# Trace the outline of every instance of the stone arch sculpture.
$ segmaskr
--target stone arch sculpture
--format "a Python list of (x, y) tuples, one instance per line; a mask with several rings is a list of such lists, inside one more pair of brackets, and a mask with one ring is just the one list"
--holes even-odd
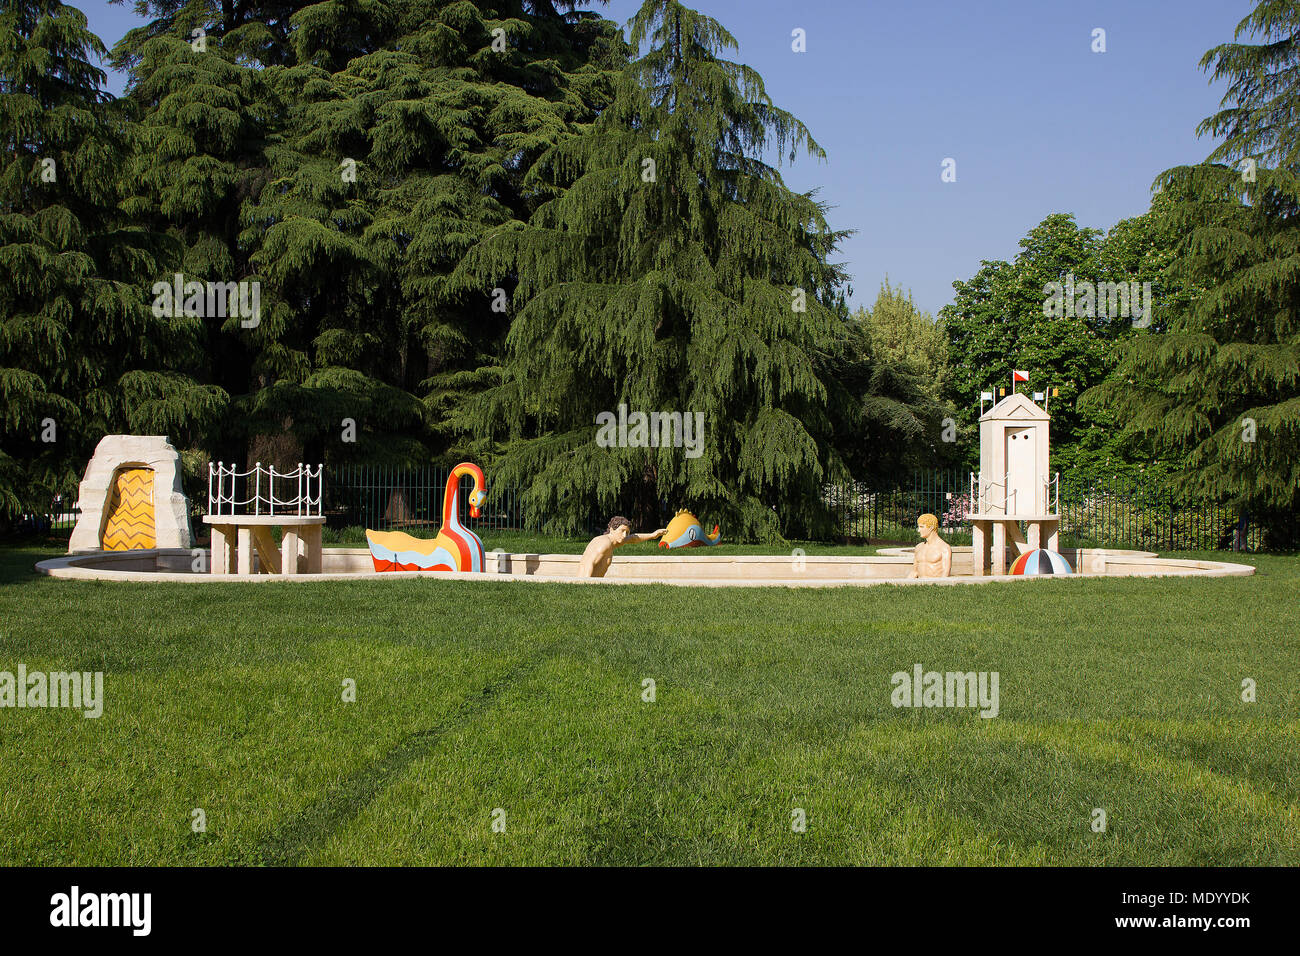
[(80, 514), (69, 543), (69, 553), (108, 550), (137, 550), (143, 548), (191, 548), (193, 540), (189, 519), (189, 506), (182, 489), (180, 456), (165, 436), (107, 435), (99, 442), (79, 487)]

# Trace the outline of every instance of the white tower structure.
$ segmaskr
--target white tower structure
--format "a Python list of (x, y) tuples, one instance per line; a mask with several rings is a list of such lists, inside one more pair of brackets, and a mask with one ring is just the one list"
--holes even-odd
[[(972, 525), (974, 573), (982, 576), (990, 566), (988, 550), (991, 537), (993, 574), (1005, 574), (1007, 543), (1013, 543), (1021, 553), (1038, 547), (1058, 550), (1059, 506), (1059, 474), (1050, 473), (1049, 415), (1026, 395), (1014, 393), (993, 406), (980, 417), (980, 472), (971, 476), (971, 512), (966, 516)], [(1020, 528), (1021, 521), (1027, 525), (1027, 536)]]

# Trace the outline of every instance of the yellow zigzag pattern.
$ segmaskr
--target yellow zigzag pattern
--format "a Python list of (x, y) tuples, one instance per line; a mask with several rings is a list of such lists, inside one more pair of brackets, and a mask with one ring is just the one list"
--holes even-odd
[(147, 549), (156, 547), (155, 522), (153, 498), (153, 471), (149, 469), (126, 469), (117, 473), (108, 508), (109, 515), (104, 527), (102, 545), (105, 550), (118, 551)]

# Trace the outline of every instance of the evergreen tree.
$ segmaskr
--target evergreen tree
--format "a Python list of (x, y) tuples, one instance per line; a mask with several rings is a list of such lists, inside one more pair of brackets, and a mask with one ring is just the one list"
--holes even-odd
[(210, 457), (290, 462), (302, 458), (300, 443), (283, 438), (295, 426), (291, 413), (258, 414), (257, 393), (289, 369), (299, 368), (298, 356), (289, 350), (258, 347), (287, 316), (251, 261), (256, 239), (241, 234), (243, 209), (262, 191), (269, 177), (267, 152), (282, 136), (287, 106), (273, 95), (272, 79), (291, 52), (283, 35), (293, 9), (305, 4), (261, 3), (220, 4), (206, 0), (139, 0), (136, 11), (155, 19), (129, 32), (113, 49), (114, 64), (130, 73), (126, 105), (137, 124), (136, 144), (121, 179), (133, 191), (129, 207), (139, 220), (173, 239), (174, 254), (160, 266), (154, 280), (170, 282), (177, 272), (187, 281), (256, 283), (260, 287), (258, 324), (246, 326), (238, 316), (200, 318), (196, 322), (206, 377), (236, 399), (231, 409), (203, 439)]
[(625, 62), (612, 25), (567, 3), (430, 0), (329, 0), (313, 3), (141, 0), (154, 21), (124, 38), (114, 54), (133, 71), (132, 100), (149, 137), (141, 154), (141, 204), (182, 241), (186, 276), (259, 281), (262, 289), (262, 322), (249, 330), (233, 322), (206, 326), (213, 376), (237, 396), (221, 441), (231, 452), (247, 444), (250, 458), (422, 462), (451, 444), (443, 422), (458, 403), (490, 381), (509, 316), (492, 310), (490, 292), (450, 293), (445, 278), (469, 246), (495, 225), (531, 211), (521, 183), (533, 161), (561, 135), (591, 121), (607, 99), (612, 66)]
[(293, 321), (267, 328), (276, 346), (293, 348), (306, 372), (297, 379), (287, 376), (257, 397), (264, 406), (296, 400), (318, 433), (337, 433), (339, 412), (355, 418), (361, 431), (354, 453), (368, 460), (426, 460), (430, 451), (469, 455), (477, 449), (456, 448), (444, 422), (460, 403), (492, 382), (508, 320), (503, 292), (453, 290), (446, 279), (472, 244), (502, 223), (528, 214), (534, 203), (523, 193), (522, 180), (535, 160), (564, 134), (578, 132), (606, 102), (614, 67), (626, 61), (609, 22), (583, 14), (561, 15), (548, 3), (485, 5), (427, 0), (395, 5), (390, 34), (376, 50), (354, 57), (333, 74), (318, 65), (343, 59), (326, 41), (350, 35), (346, 19), (330, 27), (324, 10), (311, 10), (312, 30), (297, 34), (298, 65), (278, 76), (277, 89), (294, 106), (287, 145), (271, 151), (275, 179), (249, 214), (250, 225), (263, 236), (257, 258)]
[[(525, 181), (526, 189), (546, 199), (527, 221), (509, 222), (473, 248), (459, 274), (467, 291), (513, 283), (513, 318), (502, 382), (474, 406), (469, 417), (482, 432), (508, 437), (500, 475), (525, 486), (524, 507), (551, 531), (580, 532), (611, 511), (626, 511), (648, 526), (672, 508), (689, 506), (733, 536), (771, 537), (824, 523), (821, 482), (843, 463), (831, 444), (826, 372), (845, 332), (841, 269), (827, 261), (841, 235), (828, 228), (822, 203), (786, 188), (777, 170), (760, 159), (769, 144), (792, 161), (801, 148), (818, 157), (823, 153), (800, 122), (771, 103), (756, 72), (718, 56), (736, 42), (718, 23), (672, 0), (647, 0), (630, 22), (630, 43), (643, 54), (619, 77), (613, 101), (587, 132), (567, 138), (543, 155)], [(697, 456), (680, 447), (602, 447), (596, 422), (620, 409), (702, 416), (703, 433)], [(626, 444), (649, 439), (632, 424)]]
[[(203, 47), (207, 45), (195, 42), (211, 37), (220, 40), (220, 47), (242, 63), (263, 67), (292, 63), (295, 14), (311, 7), (324, 14), (332, 7), (341, 5), (350, 13), (352, 25), (357, 35), (365, 36), (371, 20), (385, 21), (387, 5), (383, 0), (244, 0), (131, 0), (137, 16), (150, 18), (149, 22), (128, 32), (112, 52), (111, 62), (116, 70), (132, 70), (139, 65), (143, 49), (155, 38), (177, 39)], [(310, 18), (305, 25), (308, 33), (314, 32), (315, 24)], [(128, 0), (108, 0), (113, 4), (124, 5)]]
[(1289, 119), (1300, 105), (1300, 87), (1292, 69), (1300, 50), (1300, 3), (1262, 0), (1238, 28), (1238, 35), (1258, 32), (1263, 43), (1220, 46), (1201, 61), (1231, 81), (1223, 109), (1200, 128), (1228, 136), (1211, 158), (1278, 163), (1277, 168), (1230, 166), (1215, 162), (1166, 170), (1156, 182), (1167, 202), (1168, 229), (1181, 238), (1170, 271), (1185, 283), (1189, 298), (1168, 321), (1166, 332), (1135, 337), (1124, 345), (1116, 377), (1087, 396), (1089, 401), (1115, 415), (1127, 435), (1181, 462), (1188, 490), (1242, 506), (1264, 524), (1269, 545), (1294, 548), (1300, 538), (1300, 330), (1300, 202), (1295, 133)]
[(816, 365), (828, 390), (827, 410), (838, 452), (849, 475), (876, 488), (888, 487), (913, 470), (932, 468), (950, 463), (959, 452), (960, 433), (953, 429), (954, 442), (945, 441), (946, 420), (952, 417), (952, 406), (937, 396), (934, 379), (913, 359), (903, 358), (891, 352), (866, 321), (852, 318), (827, 351), (818, 355)]
[(853, 314), (840, 356), (831, 373), (834, 392), (853, 396), (847, 406), (832, 400), (832, 409), (842, 408), (847, 414), (832, 412), (835, 435), (853, 436), (853, 440), (839, 442), (850, 472), (856, 478), (882, 487), (909, 471), (950, 464), (959, 457), (965, 439), (952, 420), (952, 429), (945, 428), (945, 419), (953, 419), (953, 408), (943, 397), (948, 364), (948, 339), (942, 323), (917, 309), (909, 292), (891, 286), (887, 278), (871, 309), (860, 308)]
[(1207, 163), (1235, 163), (1249, 159), (1260, 165), (1272, 166), (1300, 174), (1300, 115), (1295, 71), (1300, 52), (1300, 4), (1294, 0), (1255, 0), (1255, 9), (1238, 23), (1233, 39), (1256, 38), (1265, 42), (1222, 44), (1204, 53), (1199, 66), (1210, 73), (1212, 82), (1228, 80), (1229, 86), (1221, 101), (1220, 110), (1200, 123), (1196, 133), (1224, 139), (1207, 158)]
[(0, 386), (4, 400), (4, 452), (0, 454), (0, 508), (5, 512), (46, 509), (54, 492), (72, 492), (94, 445), (105, 432), (131, 430), (169, 432), (183, 442), (194, 424), (212, 420), (226, 398), (220, 391), (196, 384), (186, 372), (196, 359), (193, 323), (154, 316), (148, 294), (165, 248), (159, 237), (134, 223), (119, 180), (133, 129), (100, 88), (105, 74), (89, 60), (106, 52), (81, 12), (54, 0), (3, 0), (0, 4), (0, 312)]
[[(1130, 338), (1164, 332), (1170, 317), (1186, 308), (1197, 291), (1173, 270), (1179, 237), (1169, 219), (1169, 195), (1157, 191), (1146, 214), (1122, 220), (1108, 231), (1097, 253), (1099, 274), (1120, 282), (1149, 283), (1152, 291), (1152, 312), (1136, 325), (1122, 320), (1109, 324), (1109, 345), (1104, 382), (1119, 380), (1119, 357)], [(1136, 436), (1126, 434), (1114, 410), (1092, 401), (1088, 389), (1079, 397), (1079, 411), (1084, 424), (1074, 445), (1064, 449), (1057, 462), (1061, 470), (1073, 471), (1078, 477), (1100, 479), (1122, 475), (1148, 482), (1155, 481), (1176, 491), (1177, 459)], [(1148, 369), (1141, 374), (1142, 381), (1155, 380)], [(1136, 372), (1131, 368), (1124, 373), (1125, 382)]]

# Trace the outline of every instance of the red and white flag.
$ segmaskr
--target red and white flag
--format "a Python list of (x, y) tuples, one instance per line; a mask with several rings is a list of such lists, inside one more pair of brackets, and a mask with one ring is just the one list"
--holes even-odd
[(1013, 382), (1027, 382), (1029, 378), (1029, 373), (1025, 370), (1013, 370)]

